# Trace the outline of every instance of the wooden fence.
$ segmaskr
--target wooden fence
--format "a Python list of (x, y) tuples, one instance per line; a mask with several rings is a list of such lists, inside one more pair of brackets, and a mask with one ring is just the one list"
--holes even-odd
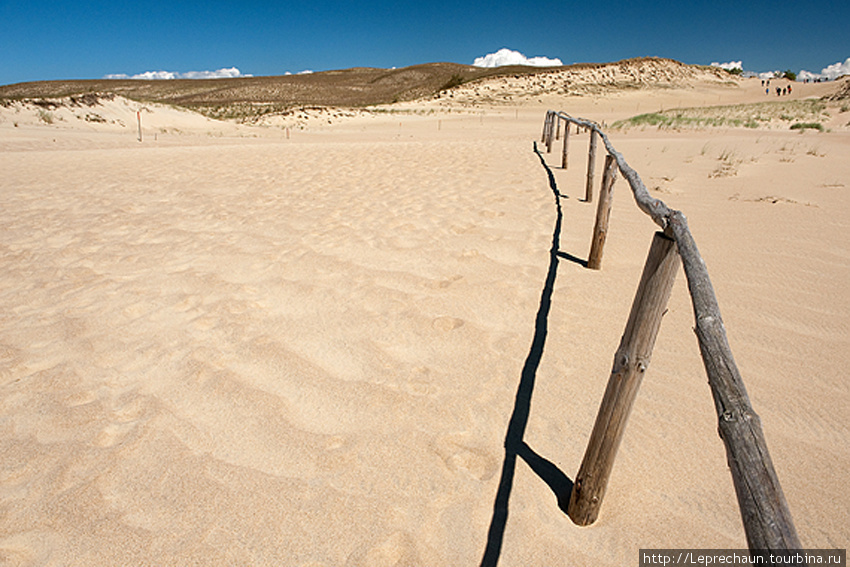
[(630, 411), (650, 359), (655, 340), (679, 264), (683, 265), (694, 310), (697, 338), (715, 404), (721, 438), (724, 443), (749, 548), (753, 550), (783, 551), (801, 549), (791, 515), (772, 463), (758, 417), (752, 407), (729, 346), (716, 297), (706, 268), (683, 214), (650, 196), (639, 176), (616, 150), (597, 123), (548, 110), (543, 130), (542, 141), (550, 153), (554, 141), (560, 137), (563, 122), (562, 168), (567, 168), (571, 126), (590, 134), (585, 201), (592, 201), (597, 140), (601, 139), (607, 152), (588, 264), (589, 268), (600, 269), (611, 204), (611, 191), (617, 169), (627, 181), (637, 204), (662, 230), (654, 235), (650, 250), (595, 424), (569, 499), (568, 514), (577, 525), (589, 525), (596, 519)]

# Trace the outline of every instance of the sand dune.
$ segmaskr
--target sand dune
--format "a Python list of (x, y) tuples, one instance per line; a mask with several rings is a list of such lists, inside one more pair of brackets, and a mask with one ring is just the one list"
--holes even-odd
[(200, 111), (211, 116), (252, 114), (250, 106), (260, 115), (300, 106), (339, 106), (356, 107), (422, 99), (467, 83), (477, 84), (490, 78), (504, 78), (510, 82), (519, 81), (527, 90), (528, 84), (549, 83), (554, 79), (565, 78), (604, 83), (606, 88), (618, 85), (647, 85), (661, 82), (683, 84), (683, 80), (696, 78), (727, 79), (732, 76), (720, 70), (686, 65), (669, 59), (653, 58), (638, 58), (603, 64), (578, 64), (553, 68), (510, 66), (484, 68), (452, 63), (429, 63), (397, 69), (355, 68), (285, 76), (201, 79), (151, 80), (119, 79), (42, 81), (0, 86), (0, 99), (54, 99), (75, 95), (79, 97), (108, 91), (131, 99), (178, 105)]
[[(557, 215), (549, 177), (534, 149), (547, 107), (609, 123), (644, 110), (759, 100), (755, 84), (694, 81), (680, 88), (638, 89), (572, 96), (549, 92), (509, 104), (446, 107), (444, 97), (332, 121), (317, 115), (293, 129), (227, 124), (150, 103), (141, 143), (131, 121), (138, 108), (118, 97), (87, 109), (57, 108), (51, 125), (27, 108), (4, 108), (0, 125), (0, 274), (0, 556), (4, 565), (475, 565), (484, 554), (504, 456), (504, 437), (535, 330)], [(850, 392), (842, 371), (850, 362), (849, 136), (838, 126), (831, 132), (731, 129), (629, 129), (610, 136), (656, 197), (685, 212), (715, 284), (731, 342), (805, 547), (847, 547), (850, 503), (843, 485), (850, 462), (847, 416)], [(521, 459), (513, 483), (499, 565), (636, 565), (639, 548), (743, 548), (746, 541), (696, 341), (684, 276), (680, 275), (596, 525), (579, 529), (561, 512), (550, 486)], [(582, 202), (587, 140), (572, 138), (569, 170), (561, 170), (559, 153), (542, 154), (563, 197), (560, 257), (524, 442), (569, 479), (578, 469), (654, 229), (619, 180), (602, 272), (589, 271), (568, 258), (586, 259), (596, 205)], [(825, 86), (804, 84), (794, 96), (823, 96)], [(85, 112), (95, 112), (107, 122), (85, 121)]]

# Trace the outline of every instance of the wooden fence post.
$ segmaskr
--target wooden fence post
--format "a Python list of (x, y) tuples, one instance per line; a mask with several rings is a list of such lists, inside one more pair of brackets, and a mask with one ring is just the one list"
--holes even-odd
[(589, 203), (593, 201), (593, 188), (595, 173), (595, 167), (596, 149), (598, 136), (595, 129), (591, 129), (589, 145), (586, 188), (586, 192), (585, 201)]
[(562, 152), (562, 168), (566, 170), (568, 167), (568, 150), (570, 134), (570, 123), (566, 121), (564, 136)]
[[(674, 238), (678, 253), (656, 251), (660, 234), (654, 239), (606, 390), (584, 458), (570, 495), (568, 514), (576, 524), (588, 525), (596, 519), (627, 418), (649, 360), (660, 320), (669, 295), (660, 283), (670, 254), (681, 260), (688, 282), (696, 323), (696, 333), (718, 416), (718, 430), (724, 444), (750, 551), (769, 550), (772, 555), (802, 548), (787, 504), (769, 454), (759, 418), (753, 409), (731, 352), (715, 295), (705, 266), (682, 213), (668, 208), (662, 201), (651, 197), (637, 174), (614, 149), (604, 132), (597, 130), (586, 121), (563, 118), (566, 124), (563, 165), (566, 169), (567, 139), (570, 124), (575, 123), (577, 134), (583, 125), (602, 139), (607, 151), (595, 229), (588, 266), (598, 270), (607, 229), (612, 187), (617, 169), (621, 172), (629, 185), (639, 208)], [(543, 138), (551, 147), (552, 121), (557, 114), (550, 111), (544, 124)], [(669, 284), (670, 288), (678, 268), (673, 268)], [(561, 494), (558, 501), (564, 501), (568, 495)], [(662, 260), (650, 260), (657, 256), (663, 256)]]
[(546, 138), (549, 124), (552, 116), (552, 111), (548, 111), (546, 117), (544, 121), (543, 129), (541, 139), (541, 144), (546, 142)]
[(574, 523), (585, 527), (596, 520), (625, 426), (643, 377), (650, 361), (653, 348), (680, 263), (675, 241), (658, 231), (654, 236), (625, 330), (615, 356), (612, 370), (590, 439), (569, 500), (568, 513)]
[(555, 134), (555, 140), (561, 139), (560, 138), (561, 123), (561, 119), (559, 116), (556, 118), (557, 122)]
[(588, 261), (588, 268), (597, 270), (601, 268), (602, 256), (607, 233), (612, 201), (613, 186), (616, 176), (617, 165), (615, 159), (609, 153), (606, 157), (596, 217)]

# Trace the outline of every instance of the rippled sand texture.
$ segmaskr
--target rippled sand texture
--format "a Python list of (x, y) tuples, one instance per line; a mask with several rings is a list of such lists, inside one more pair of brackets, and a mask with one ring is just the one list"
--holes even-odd
[[(74, 134), (7, 144), (0, 156), (0, 562), (6, 565), (151, 565), (436, 566), (477, 565), (483, 555), (504, 457), (503, 442), (548, 269), (556, 207), (547, 174), (533, 149), (546, 109), (535, 107), (478, 114), (392, 117), (285, 137), (149, 140), (74, 146)], [(846, 134), (632, 131), (611, 136), (656, 196), (685, 211), (715, 282), (731, 341), (806, 547), (846, 547), (850, 501), (843, 486), (850, 463), (846, 369), (850, 359), (849, 143)], [(744, 548), (743, 531), (694, 335), (684, 276), (680, 273), (652, 362), (631, 419), (598, 524), (584, 529), (570, 524), (544, 480), (518, 461), (500, 565), (635, 565), (640, 547)], [(568, 258), (586, 258), (596, 204), (582, 204), (586, 138), (574, 136), (570, 170), (561, 171), (558, 151), (546, 155), (565, 210), (558, 271), (525, 442), (570, 478), (577, 472), (654, 229), (619, 181), (602, 272), (590, 272)], [(581, 99), (590, 118), (604, 119), (590, 99)], [(621, 115), (635, 100), (614, 101)]]

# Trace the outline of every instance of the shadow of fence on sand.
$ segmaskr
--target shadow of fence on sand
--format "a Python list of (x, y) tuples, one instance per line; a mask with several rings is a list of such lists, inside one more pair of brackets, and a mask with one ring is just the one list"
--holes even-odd
[(553, 174), (534, 143), (534, 149), (548, 175), (550, 188), (554, 194), (557, 214), (550, 251), (549, 267), (535, 321), (535, 330), (530, 350), (522, 369), (513, 411), (509, 422), (505, 439), (505, 456), (489, 529), (487, 543), (480, 567), (495, 567), (499, 561), (508, 514), (509, 501), (516, 469), (517, 457), (521, 458), (550, 488), (556, 496), (559, 508), (566, 513), (573, 483), (557, 466), (533, 451), (523, 440), (529, 417), (536, 375), (544, 349), (548, 328), (548, 317), (560, 258), (575, 262), (586, 267), (587, 262), (559, 250), (559, 243), (563, 216), (561, 204), (561, 198), (569, 198), (559, 192)]

